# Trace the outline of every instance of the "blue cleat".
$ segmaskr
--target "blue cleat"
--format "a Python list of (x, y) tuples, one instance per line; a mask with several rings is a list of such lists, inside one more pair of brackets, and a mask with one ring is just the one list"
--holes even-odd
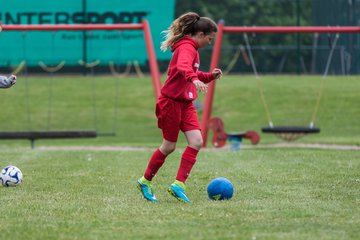
[(190, 203), (190, 201), (186, 195), (185, 192), (185, 184), (181, 182), (176, 180), (173, 184), (171, 184), (168, 190), (170, 194), (180, 201), (186, 203)]
[(157, 200), (154, 194), (152, 189), (152, 185), (151, 181), (139, 179), (137, 182), (137, 187), (140, 191), (145, 199), (151, 202), (157, 202)]

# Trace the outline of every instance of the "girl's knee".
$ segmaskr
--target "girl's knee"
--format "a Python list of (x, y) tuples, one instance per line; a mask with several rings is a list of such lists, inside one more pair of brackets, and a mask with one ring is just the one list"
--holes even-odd
[(163, 154), (167, 156), (168, 155), (172, 153), (176, 148), (176, 143), (164, 143), (160, 146), (160, 150)]
[(168, 147), (170, 148), (165, 148), (164, 150), (164, 154), (167, 155), (171, 154), (173, 151), (174, 153), (175, 147)]
[(201, 138), (196, 138), (198, 139), (193, 139), (190, 141), (189, 142), (189, 146), (197, 150), (200, 150), (202, 148), (203, 144), (203, 139)]
[(203, 139), (200, 130), (190, 130), (192, 131), (185, 132), (185, 133), (188, 143), (189, 146), (197, 150), (200, 150), (203, 145)]

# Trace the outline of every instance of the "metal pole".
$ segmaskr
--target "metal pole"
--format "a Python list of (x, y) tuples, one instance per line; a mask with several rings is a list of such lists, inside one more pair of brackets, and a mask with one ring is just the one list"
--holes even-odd
[[(301, 71), (300, 69), (301, 63), (300, 44), (300, 35), (298, 32), (296, 36), (297, 46), (297, 60), (298, 64), (297, 65), (297, 74), (300, 75)], [(297, 0), (296, 3), (296, 15), (297, 13), (296, 20), (296, 24), (299, 28), (300, 24), (300, 0)]]
[[(208, 130), (208, 122), (210, 118), (212, 109), (212, 105), (214, 96), (215, 88), (215, 80), (209, 84), (208, 91), (205, 98), (204, 108), (201, 121), (201, 125), (203, 141), (203, 147), (206, 147), (207, 142)], [(221, 50), (222, 41), (223, 35), (224, 21), (220, 21), (218, 25), (218, 31), (215, 42), (211, 61), (210, 70), (211, 71), (215, 68), (219, 66), (219, 61)]]
[[(87, 62), (87, 31), (83, 31), (82, 36), (83, 34), (83, 42), (82, 40), (83, 46), (83, 60), (86, 64)], [(86, 2), (87, 4), (87, 0), (83, 0), (82, 3), (83, 8), (82, 10), (85, 17), (86, 15), (87, 7)], [(85, 77), (87, 73), (87, 69), (85, 68), (83, 68), (83, 74)], [(88, 22), (83, 22), (86, 23)]]
[(149, 24), (147, 20), (142, 21), (145, 38), (146, 47), (148, 55), (149, 61), (150, 70), (152, 78), (153, 85), (156, 99), (157, 100), (160, 95), (161, 83), (161, 79), (158, 65), (155, 52)]

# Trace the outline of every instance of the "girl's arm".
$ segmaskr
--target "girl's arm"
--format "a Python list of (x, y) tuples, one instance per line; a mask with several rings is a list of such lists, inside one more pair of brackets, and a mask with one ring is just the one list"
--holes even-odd
[(201, 91), (202, 92), (207, 92), (207, 89), (208, 87), (206, 83), (207, 83), (215, 79), (218, 79), (222, 77), (222, 72), (220, 69), (216, 68), (211, 72), (213, 73), (205, 73), (200, 71), (197, 72), (199, 79), (200, 80), (196, 80), (193, 82), (196, 86), (197, 90)]
[(190, 49), (182, 46), (180, 46), (179, 53), (177, 61), (177, 65), (176, 67), (179, 72), (185, 77), (186, 81), (190, 81), (193, 82), (194, 80), (198, 80), (198, 76), (197, 73), (194, 72), (192, 65), (193, 60), (196, 56), (196, 51)]
[(215, 79), (212, 74), (213, 73), (207, 72), (198, 71), (197, 73), (198, 79), (204, 83), (208, 83)]
[(210, 72), (207, 73), (199, 71), (197, 73), (199, 80), (205, 83), (208, 83), (212, 81), (213, 80), (218, 79), (222, 77), (222, 71), (220, 69), (216, 68), (210, 73)]

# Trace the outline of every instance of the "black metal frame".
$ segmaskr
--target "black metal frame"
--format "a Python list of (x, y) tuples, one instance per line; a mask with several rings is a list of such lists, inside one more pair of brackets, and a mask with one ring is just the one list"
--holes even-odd
[(84, 130), (78, 130), (74, 131), (40, 131), (18, 132), (0, 132), (0, 139), (9, 139), (13, 140), (20, 139), (27, 139), (31, 141), (31, 144), (32, 150), (35, 146), (35, 140), (44, 139), (61, 139), (82, 138), (93, 138), (97, 137), (97, 133), (96, 131)]

